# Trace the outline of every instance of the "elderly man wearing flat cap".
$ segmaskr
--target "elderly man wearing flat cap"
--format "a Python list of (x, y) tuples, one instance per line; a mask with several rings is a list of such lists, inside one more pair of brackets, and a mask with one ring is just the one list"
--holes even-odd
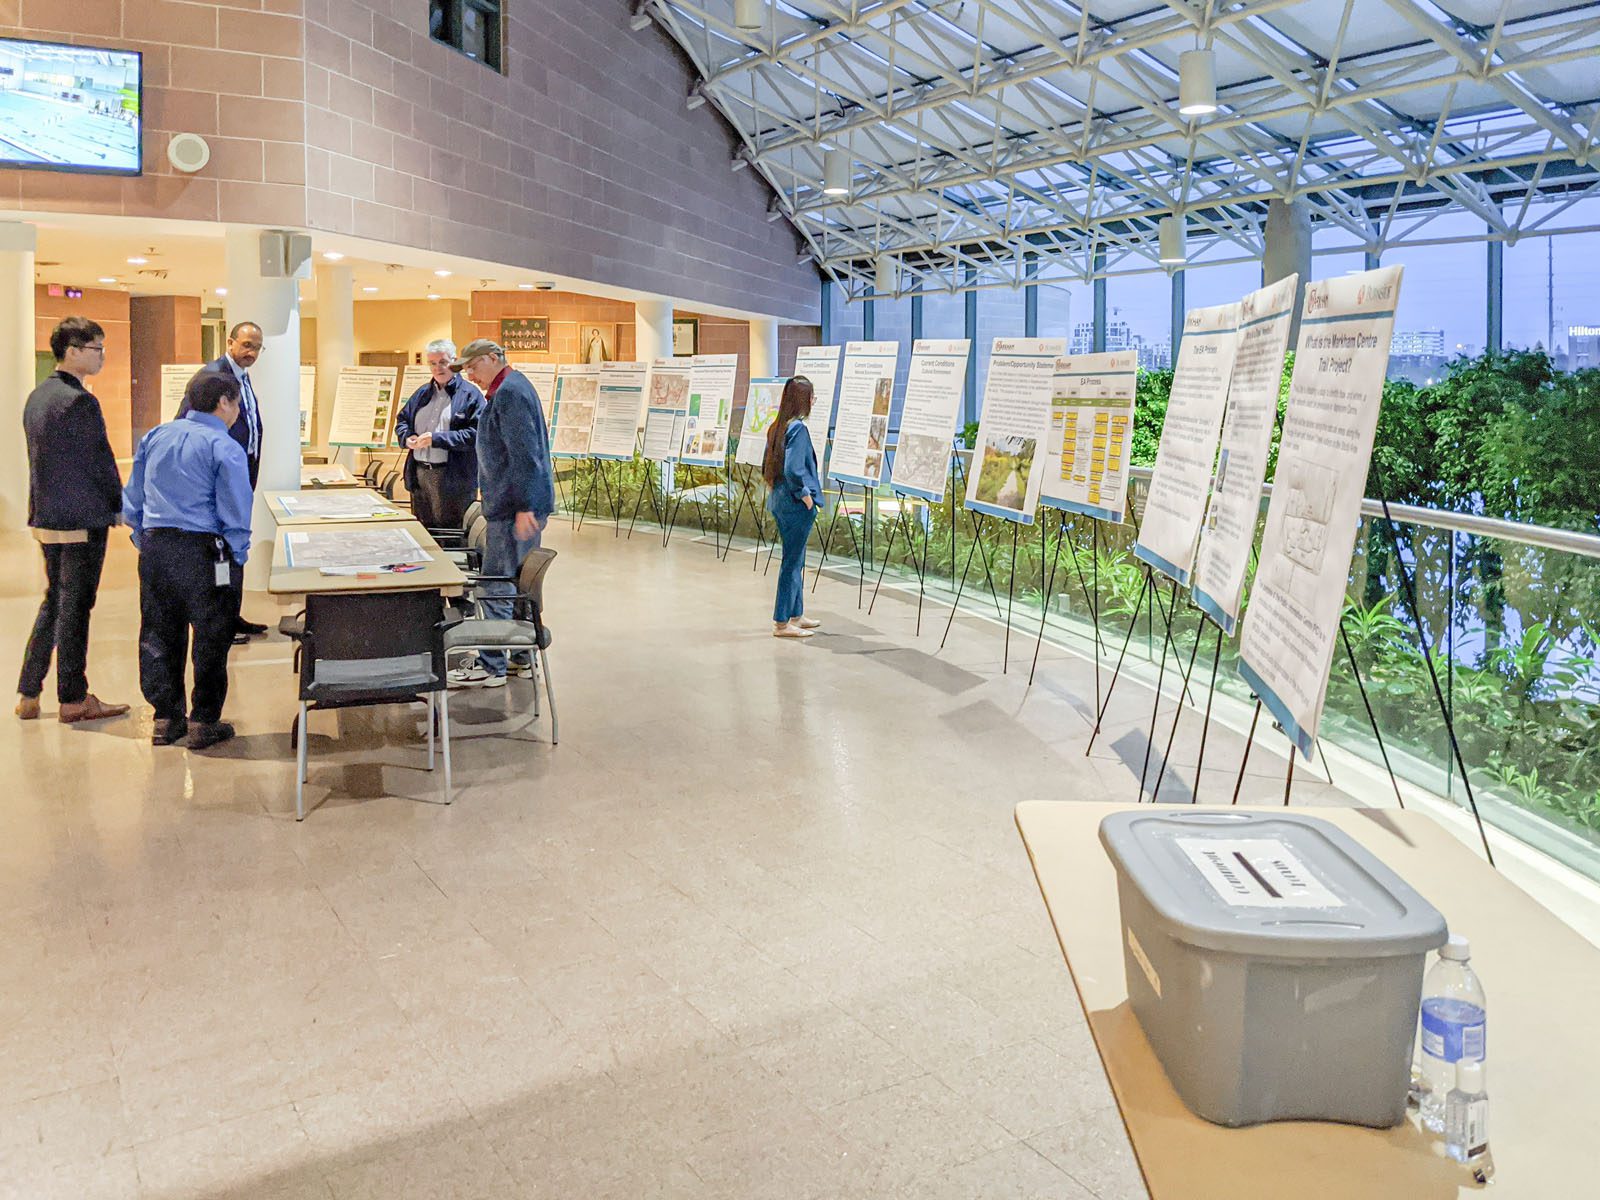
[[(485, 402), (479, 420), (477, 444), (480, 494), (488, 531), (481, 573), (492, 576), (515, 577), (530, 550), (539, 544), (541, 532), (556, 504), (548, 432), (540, 399), (528, 378), (508, 365), (503, 348), (489, 339), (471, 341), (450, 365), (483, 391)], [(476, 663), (450, 671), (451, 685), (467, 687), (504, 687), (509, 663), (503, 651), (479, 651)], [(506, 619), (514, 615), (511, 599), (485, 600), (485, 616)], [(532, 677), (532, 657), (525, 654), (509, 665), (519, 675)], [(489, 584), (483, 589), (510, 595), (516, 590), (510, 584)]]

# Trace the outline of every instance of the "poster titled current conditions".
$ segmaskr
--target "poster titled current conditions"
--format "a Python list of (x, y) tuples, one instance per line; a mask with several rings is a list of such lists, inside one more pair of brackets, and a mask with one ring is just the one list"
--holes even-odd
[(1039, 502), (1043, 505), (1121, 524), (1125, 511), (1137, 377), (1137, 354), (1131, 350), (1064, 357), (1057, 360), (1051, 384), (1050, 422)]
[(689, 358), (658, 358), (652, 362), (646, 394), (646, 412), (642, 445), (643, 458), (657, 462), (674, 462), (683, 441), (689, 395), (691, 368)]
[(1187, 313), (1162, 433), (1138, 539), (1134, 547), (1135, 556), (1183, 585), (1188, 583), (1208, 498), (1237, 345), (1238, 303), (1193, 309)]
[(1230, 635), (1235, 631), (1260, 510), (1260, 492), (1265, 477), (1299, 275), (1292, 275), (1246, 296), (1240, 303), (1239, 339), (1226, 408), (1216, 475), (1195, 561), (1191, 600)]
[(1349, 579), (1349, 570), (1385, 379), (1403, 268), (1392, 267), (1315, 282), (1307, 287), (1272, 496), (1262, 538), (1259, 565), (1242, 628), (1239, 671), (1308, 760), (1312, 756)]
[(1043, 480), (1042, 446), (1048, 430), (1053, 378), (1056, 362), (1065, 352), (1064, 339), (997, 339), (993, 341), (978, 435), (968, 479), (965, 505), (968, 509), (1024, 524), (1032, 524)]
[(834, 479), (860, 487), (875, 486), (881, 478), (899, 349), (898, 342), (849, 342), (845, 349), (829, 473)]
[(832, 420), (840, 366), (841, 346), (815, 346), (797, 348), (794, 366), (794, 375), (807, 377), (813, 384), (814, 394), (812, 411), (806, 422), (820, 468), (823, 462)]
[(914, 343), (902, 411), (900, 435), (892, 466), (893, 490), (937, 502), (943, 500), (956, 425), (959, 419), (971, 342), (966, 340), (919, 340)]
[(382, 447), (388, 445), (393, 424), (399, 406), (396, 401), (397, 373), (394, 367), (344, 366), (339, 369), (328, 441), (330, 446)]
[(683, 444), (679, 461), (689, 465), (720, 467), (725, 465), (737, 375), (738, 355), (697, 355), (693, 360)]

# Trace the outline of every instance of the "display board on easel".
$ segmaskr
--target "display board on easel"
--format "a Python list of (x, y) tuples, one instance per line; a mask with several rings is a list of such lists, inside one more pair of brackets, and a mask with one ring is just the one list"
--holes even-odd
[(165, 364), (161, 367), (160, 388), (160, 412), (162, 422), (174, 419), (180, 408), (189, 382), (195, 374), (204, 369), (205, 364)]
[(848, 342), (844, 352), (829, 472), (834, 480), (866, 489), (876, 487), (882, 475), (900, 344), (892, 341)]
[(767, 432), (777, 415), (786, 380), (782, 378), (750, 379), (743, 422), (734, 461), (741, 465), (759, 468), (763, 464)]
[(590, 447), (591, 454), (598, 458), (616, 461), (633, 459), (637, 441), (638, 416), (649, 373), (649, 364), (642, 362), (606, 362), (599, 367), (597, 404)]
[(1026, 525), (1032, 524), (1043, 480), (1040, 450), (1048, 431), (1053, 379), (1057, 360), (1064, 354), (1065, 342), (1061, 339), (997, 339), (993, 340), (977, 440), (967, 484), (965, 507), (971, 511)]
[(893, 491), (938, 503), (943, 500), (970, 354), (970, 339), (920, 340), (914, 342), (902, 410), (900, 432), (890, 474)]
[(299, 409), (300, 443), (303, 448), (311, 443), (314, 424), (316, 366), (308, 364), (301, 364), (299, 376)]
[(1384, 385), (1403, 268), (1391, 267), (1314, 282), (1307, 287), (1272, 494), (1260, 548), (1259, 564), (1241, 633), (1239, 672), (1309, 762), (1323, 710), (1330, 667), (1337, 639)]
[(339, 369), (328, 442), (330, 446), (379, 448), (389, 445), (396, 411), (397, 372), (394, 367), (348, 366)]
[(646, 398), (646, 414), (642, 446), (643, 457), (649, 460), (664, 463), (675, 461), (684, 436), (691, 376), (691, 360), (679, 358), (659, 358), (652, 362)]
[(589, 454), (598, 403), (600, 366), (584, 364), (558, 366), (549, 426), (552, 457), (558, 458), (579, 458)]
[(711, 467), (725, 467), (738, 364), (737, 354), (696, 355), (692, 362), (684, 438), (678, 461), (688, 465)]
[(823, 463), (831, 427), (837, 390), (842, 348), (838, 346), (815, 346), (797, 348), (794, 366), (794, 375), (807, 377), (812, 383), (814, 391), (812, 412), (806, 419), (819, 466)]
[(1137, 383), (1137, 356), (1132, 350), (1069, 356), (1057, 360), (1051, 384), (1050, 424), (1043, 463), (1040, 505), (1115, 523), (1124, 521)]
[(551, 424), (558, 367), (552, 363), (527, 363), (511, 361), (509, 365), (528, 378), (541, 402), (547, 426)]

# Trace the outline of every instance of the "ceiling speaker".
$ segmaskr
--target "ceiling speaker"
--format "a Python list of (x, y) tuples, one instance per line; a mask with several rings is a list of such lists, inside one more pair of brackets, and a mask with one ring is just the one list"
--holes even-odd
[(200, 135), (185, 132), (176, 134), (170, 139), (167, 150), (168, 160), (176, 170), (185, 173), (194, 173), (205, 167), (209, 161), (211, 151), (208, 144)]

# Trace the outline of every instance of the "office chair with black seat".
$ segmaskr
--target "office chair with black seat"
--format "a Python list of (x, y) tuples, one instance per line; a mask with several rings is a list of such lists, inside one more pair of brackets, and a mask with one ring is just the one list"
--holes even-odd
[(434, 770), (436, 714), (442, 743), (445, 803), (451, 803), (451, 766), (445, 631), (460, 618), (446, 615), (439, 594), (431, 590), (393, 593), (308, 595), (300, 641), (300, 707), (293, 738), (297, 743), (296, 819), (304, 820), (303, 787), (308, 775), (308, 715), (311, 711), (363, 706), (425, 703), (428, 710), (428, 770)]
[(459, 527), (452, 526), (440, 527), (427, 526), (428, 532), (441, 547), (447, 549), (459, 549), (466, 544), (468, 534), (481, 515), (482, 509), (481, 502), (474, 500), (465, 510)]
[(362, 482), (368, 487), (375, 487), (379, 481), (383, 468), (383, 460), (376, 458), (371, 458), (366, 464), (361, 476)]
[[(552, 746), (559, 741), (558, 717), (550, 678), (548, 650), (553, 638), (550, 628), (543, 620), (543, 588), (546, 575), (558, 553), (551, 548), (534, 548), (528, 554), (516, 577), (478, 576), (467, 585), (478, 616), (448, 627), (444, 634), (447, 653), (483, 650), (498, 650), (512, 653), (529, 652), (533, 661), (534, 716), (539, 717), (539, 680), (542, 675), (550, 710)], [(511, 619), (484, 617), (483, 604), (487, 600), (512, 598), (514, 615)], [(484, 592), (484, 584), (513, 583), (517, 589), (513, 597)]]

